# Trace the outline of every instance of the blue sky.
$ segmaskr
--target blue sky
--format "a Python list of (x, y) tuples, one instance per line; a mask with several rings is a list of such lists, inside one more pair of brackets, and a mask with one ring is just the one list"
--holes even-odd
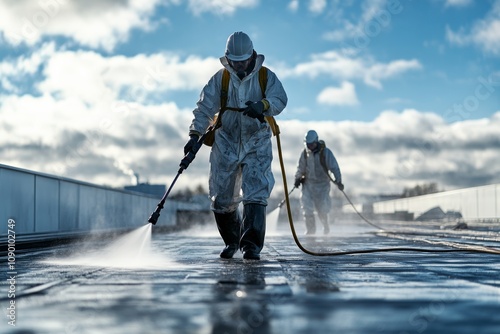
[[(112, 186), (128, 185), (133, 170), (152, 183), (169, 183), (176, 171), (194, 107), (202, 87), (220, 66), (218, 59), (223, 53), (227, 37), (234, 31), (244, 31), (252, 37), (256, 51), (266, 56), (265, 64), (278, 74), (288, 94), (289, 105), (277, 119), (283, 132), (288, 177), (293, 174), (305, 131), (313, 127), (334, 151), (341, 166), (347, 188), (354, 193), (399, 192), (403, 187), (436, 181), (443, 190), (500, 182), (498, 170), (498, 131), (500, 123), (500, 0), (449, 0), (297, 1), (203, 1), (199, 0), (95, 1), (44, 0), (37, 2), (25, 0), (0, 3), (0, 163)], [(208, 148), (192, 166), (192, 175), (180, 187), (206, 186)], [(275, 168), (278, 192), (281, 184), (279, 169)]]

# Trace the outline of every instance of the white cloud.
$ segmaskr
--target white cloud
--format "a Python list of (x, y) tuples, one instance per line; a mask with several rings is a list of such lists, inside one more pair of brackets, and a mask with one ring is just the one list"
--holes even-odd
[(386, 64), (377, 63), (372, 65), (369, 69), (365, 75), (365, 82), (369, 85), (379, 88), (382, 88), (380, 81), (386, 79), (396, 76), (409, 70), (421, 69), (422, 67), (419, 61), (415, 59), (410, 60), (396, 60)]
[(159, 53), (148, 55), (140, 54), (132, 57), (118, 56), (104, 56), (93, 51), (73, 51), (55, 50), (54, 45), (50, 43), (44, 45), (37, 51), (28, 56), (22, 56), (17, 59), (0, 61), (0, 74), (5, 81), (2, 85), (12, 91), (17, 92), (14, 81), (27, 75), (32, 75), (39, 70), (43, 77), (36, 84), (37, 91), (43, 94), (57, 95), (62, 98), (75, 98), (91, 104), (105, 103), (121, 97), (129, 101), (136, 101), (143, 102), (151, 94), (174, 90), (192, 90), (199, 91), (206, 84), (206, 80), (221, 67), (220, 62), (217, 58), (201, 58), (192, 56), (182, 59), (176, 54)]
[(214, 0), (210, 1), (202, 0), (189, 0), (189, 8), (195, 15), (199, 15), (205, 12), (210, 12), (214, 14), (223, 15), (230, 15), (240, 8), (251, 8), (256, 6), (260, 2), (257, 0)]
[(488, 53), (496, 56), (500, 56), (500, 0), (494, 2), (491, 10), (484, 19), (476, 21), (469, 30), (462, 27), (457, 31), (452, 30), (450, 27), (446, 26), (446, 38), (450, 43), (462, 46), (471, 44), (476, 46)]
[[(315, 14), (319, 14), (323, 12), (325, 9), (327, 5), (327, 1), (325, 0), (309, 0), (308, 8), (307, 9), (311, 12)], [(297, 12), (299, 8), (299, 0), (291, 0), (288, 5), (287, 7), (290, 11), (295, 12)]]
[(382, 80), (397, 76), (407, 71), (421, 69), (422, 67), (418, 60), (414, 59), (410, 60), (396, 60), (389, 63), (379, 63), (368, 57), (348, 57), (336, 51), (331, 51), (323, 53), (312, 55), (311, 61), (299, 64), (290, 69), (280, 69), (280, 77), (295, 76), (304, 76), (312, 78), (322, 75), (326, 75), (336, 79), (345, 80), (362, 79), (368, 85), (377, 88), (382, 88)]
[(325, 0), (310, 0), (308, 10), (314, 13), (319, 13), (323, 12), (327, 4), (327, 1)]
[(317, 102), (321, 104), (331, 105), (346, 106), (351, 106), (359, 104), (356, 94), (354, 84), (344, 81), (340, 87), (328, 87), (321, 91), (317, 98)]
[[(386, 27), (390, 20), (390, 12), (397, 13), (400, 11), (401, 5), (394, 7), (395, 6), (386, 0), (365, 0), (361, 5), (360, 16), (353, 18), (348, 18), (341, 15), (343, 12), (343, 7), (352, 6), (352, 2), (338, 2), (334, 4), (337, 7), (332, 10), (336, 13), (341, 13), (336, 15), (336, 21), (339, 28), (329, 32), (324, 35), (325, 39), (337, 42), (341, 42), (350, 39), (355, 39), (368, 33), (372, 37), (379, 33), (382, 29)], [(391, 7), (391, 11), (386, 10), (387, 5)], [(373, 30), (376, 26), (377, 30)]]
[(0, 33), (3, 33), (5, 40), (14, 45), (24, 43), (30, 45), (37, 43), (45, 36), (63, 36), (72, 39), (80, 44), (94, 48), (101, 48), (108, 51), (113, 50), (116, 45), (127, 40), (132, 29), (150, 30), (155, 26), (149, 19), (160, 0), (103, 1), (99, 0), (84, 1), (51, 0), (41, 1), (20, 0), (16, 1), (0, 2)]
[(299, 1), (297, 0), (291, 0), (289, 4), (288, 5), (288, 9), (293, 12), (296, 12), (298, 10), (299, 6)]
[[(74, 99), (56, 99), (48, 95), (37, 97), (25, 95), (0, 98), (1, 111), (0, 129), (9, 129), (9, 131), (0, 131), (0, 150), (2, 157), (2, 163), (91, 182), (116, 186), (130, 184), (130, 177), (122, 173), (122, 168), (117, 167), (117, 161), (127, 165), (154, 182), (167, 183), (169, 177), (177, 171), (192, 114), (186, 110), (180, 110), (174, 103), (167, 103), (150, 106), (131, 104), (120, 110), (114, 110), (97, 105), (89, 105)], [(207, 158), (205, 152), (200, 155), (200, 159)], [(31, 126), (25, 126), (27, 119)]]
[(472, 0), (445, 0), (445, 6), (448, 7), (465, 7), (471, 4), (472, 2)]

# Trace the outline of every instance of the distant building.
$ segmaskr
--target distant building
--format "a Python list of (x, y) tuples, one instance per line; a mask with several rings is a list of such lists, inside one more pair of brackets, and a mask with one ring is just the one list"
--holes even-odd
[(152, 195), (158, 198), (162, 198), (166, 191), (166, 186), (164, 185), (155, 184), (143, 183), (138, 183), (140, 184), (129, 186), (125, 186), (124, 189), (127, 190)]
[(166, 191), (166, 186), (164, 185), (144, 183), (140, 183), (140, 177), (138, 173), (133, 173), (134, 178), (132, 179), (135, 181), (135, 185), (125, 186), (124, 189), (126, 190), (152, 195), (160, 199), (162, 198)]

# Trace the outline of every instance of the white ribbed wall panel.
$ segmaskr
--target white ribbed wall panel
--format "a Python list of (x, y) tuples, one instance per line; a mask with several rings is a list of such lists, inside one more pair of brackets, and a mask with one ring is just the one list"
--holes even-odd
[(493, 184), (484, 186), (442, 192), (434, 194), (379, 202), (373, 204), (374, 213), (392, 213), (396, 211), (406, 211), (414, 213), (416, 217), (430, 209), (439, 206), (444, 212), (449, 211), (457, 211), (461, 213), (464, 219), (468, 220), (483, 219), (496, 219), (500, 218), (500, 184)]

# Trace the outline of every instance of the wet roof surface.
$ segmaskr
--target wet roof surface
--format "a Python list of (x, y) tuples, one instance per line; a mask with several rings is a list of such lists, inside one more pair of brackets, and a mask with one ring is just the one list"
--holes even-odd
[[(338, 256), (313, 256), (303, 253), (296, 245), (286, 224), (268, 230), (261, 261), (243, 261), (239, 251), (232, 260), (219, 259), (218, 254), (223, 246), (215, 226), (211, 225), (166, 235), (154, 233), (150, 242), (139, 235), (125, 241), (117, 253), (111, 240), (89, 240), (69, 245), (18, 252), (16, 264), (16, 327), (7, 325), (8, 318), (4, 318), (1, 333), (302, 333), (498, 333), (500, 326), (500, 255), (474, 252), (428, 253), (400, 251)], [(428, 249), (444, 249), (441, 241), (500, 248), (499, 232), (488, 227), (456, 231), (430, 224), (412, 225), (410, 229), (404, 222), (406, 233), (394, 233), (403, 227), (399, 223), (384, 224), (393, 234), (379, 231), (360, 222), (345, 221), (332, 224), (330, 236), (298, 237), (305, 247), (319, 253), (393, 247), (424, 247)], [(8, 284), (4, 279), (1, 290), (6, 291)], [(8, 302), (4, 293), (2, 307)], [(144, 247), (142, 253), (137, 256), (139, 247)], [(297, 232), (303, 233), (298, 223)]]

